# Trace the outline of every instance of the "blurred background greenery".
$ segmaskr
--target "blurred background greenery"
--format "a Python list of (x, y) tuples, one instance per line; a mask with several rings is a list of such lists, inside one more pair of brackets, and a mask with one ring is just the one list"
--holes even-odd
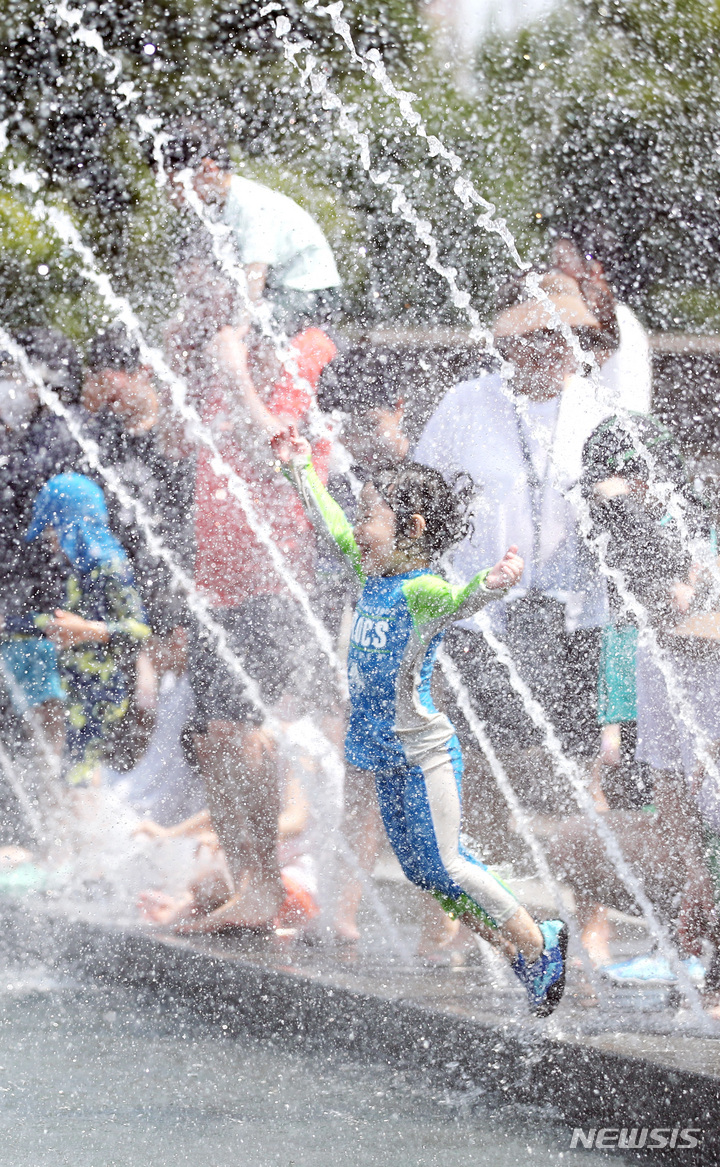
[[(424, 264), (425, 249), (391, 209), (392, 194), (370, 180), (354, 145), (286, 61), (274, 30), (278, 14), (289, 16), (292, 40), (304, 40), (370, 140), (373, 168), (398, 183), (436, 233), (442, 261), (452, 264), (483, 315), (490, 316), (495, 289), (513, 265), (501, 239), (484, 231), (453, 195), (450, 168), (429, 160), (423, 143), (401, 122), (397, 107), (352, 61), (321, 9), (293, 2), (239, 3), (222, 0), (92, 0), (74, 9), (123, 63), (119, 77), (94, 48), (78, 42), (52, 4), (36, 0), (5, 0), (1, 11), (0, 112), (7, 144), (0, 158), (0, 291), (3, 321), (13, 326), (51, 322), (81, 341), (102, 321), (103, 310), (79, 272), (77, 261), (31, 213), (36, 198), (66, 207), (118, 288), (127, 292), (152, 328), (173, 309), (172, 256), (182, 222), (155, 185), (137, 115), (153, 116), (163, 126), (179, 115), (201, 114), (227, 132), (239, 171), (288, 193), (318, 218), (338, 253), (349, 315), (361, 324), (466, 324), (449, 301), (447, 285)], [(425, 3), (365, 0), (344, 7), (360, 53), (378, 47), (396, 84), (413, 92), (426, 125), (462, 157), (466, 174), (497, 207), (527, 260), (542, 261), (555, 234), (570, 225), (594, 235), (601, 226), (617, 289), (652, 329), (720, 332), (720, 0), (570, 0), (553, 5), (540, 21), (505, 33), (488, 31), (474, 48), (460, 50), (438, 36), (437, 23)], [(136, 87), (134, 100), (117, 89), (129, 81)]]

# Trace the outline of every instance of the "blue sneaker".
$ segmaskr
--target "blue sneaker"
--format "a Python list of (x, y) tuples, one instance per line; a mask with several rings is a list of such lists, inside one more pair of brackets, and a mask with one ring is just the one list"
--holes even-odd
[[(666, 958), (652, 952), (628, 960), (602, 966), (599, 970), (602, 975), (619, 985), (671, 985), (677, 983), (677, 977)], [(705, 977), (705, 968), (696, 956), (682, 961), (690, 980), (697, 985), (701, 985)]]
[(518, 955), (512, 967), (521, 982), (525, 986), (531, 1011), (538, 1017), (548, 1017), (560, 1002), (565, 988), (566, 960), (568, 941), (568, 929), (564, 922), (556, 919), (543, 921), (539, 926), (545, 945), (543, 952), (536, 961), (528, 965), (522, 954)]

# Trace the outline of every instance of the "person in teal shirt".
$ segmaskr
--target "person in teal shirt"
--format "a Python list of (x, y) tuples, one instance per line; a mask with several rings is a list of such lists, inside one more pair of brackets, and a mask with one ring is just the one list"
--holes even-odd
[(465, 586), (453, 586), (430, 570), (430, 564), (467, 533), (469, 492), (453, 492), (438, 471), (411, 462), (379, 470), (364, 487), (354, 528), (323, 486), (312, 465), (309, 443), (291, 426), (272, 443), (317, 527), (338, 545), (362, 589), (354, 614), (347, 661), (351, 708), (345, 746), (347, 765), (374, 773), (381, 814), (391, 844), (408, 880), (434, 894), (444, 908), (503, 951), (526, 989), (532, 1012), (545, 1017), (556, 1007), (563, 993), (568, 932), (562, 920), (547, 920), (537, 925), (506, 885), (460, 842), (462, 752), (451, 722), (433, 704), (430, 685), (436, 652), (447, 625), (470, 615), (517, 583), (525, 566), (514, 545), (494, 567), (480, 572)]
[(34, 501), (32, 521), (25, 539), (29, 543), (48, 531), (71, 565), (64, 607), (51, 613), (35, 613), (19, 618), (18, 627), (6, 627), (6, 632), (29, 633), (46, 637), (58, 648), (62, 680), (67, 694), (66, 778), (71, 786), (84, 785), (98, 780), (99, 767), (122, 732), (122, 723), (131, 705), (132, 693), (129, 681), (139, 646), (151, 633), (124, 549), (110, 531), (103, 490), (88, 478), (73, 472), (54, 476), (42, 488)]

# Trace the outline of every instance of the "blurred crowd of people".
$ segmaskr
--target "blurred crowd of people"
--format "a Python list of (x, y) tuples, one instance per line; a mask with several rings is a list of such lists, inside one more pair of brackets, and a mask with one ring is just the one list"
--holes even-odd
[[(168, 368), (184, 381), (192, 425), (122, 324), (106, 321), (83, 353), (56, 330), (30, 327), (14, 336), (36, 376), (11, 352), (0, 354), (0, 678), (4, 701), (3, 769), (31, 742), (43, 779), (29, 793), (42, 821), (45, 801), (59, 800), (79, 816), (98, 790), (110, 784), (138, 816), (137, 830), (154, 839), (193, 838), (201, 855), (183, 886), (147, 889), (139, 904), (146, 919), (185, 932), (294, 929), (350, 947), (359, 941), (358, 909), (383, 845), (371, 776), (358, 771), (341, 787), (346, 691), (341, 668), (350, 639), (364, 634), (351, 619), (355, 594), (332, 549), (318, 542), (295, 492), (280, 471), (271, 443), (292, 424), (311, 441), (315, 469), (352, 519), (361, 486), (378, 467), (412, 459), (473, 484), (473, 529), (439, 570), (451, 580), (466, 580), (517, 543), (526, 562), (520, 585), (447, 633), (444, 644), (474, 714), (446, 679), (440, 696), (458, 729), (465, 754), (464, 827), (487, 862), (510, 856), (515, 876), (533, 875), (528, 840), (501, 796), (472, 724), (477, 717), (558, 880), (570, 890), (591, 961), (618, 983), (671, 982), (677, 975), (660, 951), (613, 962), (613, 921), (638, 909), (591, 816), (581, 810), (557, 757), (569, 759), (599, 819), (609, 825), (691, 977), (702, 983), (711, 1009), (720, 990), (720, 783), (716, 750), (720, 737), (720, 587), (713, 517), (668, 429), (652, 417), (649, 348), (639, 321), (612, 294), (612, 270), (603, 269), (602, 232), (587, 229), (557, 240), (548, 267), (510, 278), (498, 294), (493, 357), (439, 400), (418, 435), (404, 428), (406, 388), (369, 343), (343, 341), (337, 309), (340, 278), (329, 246), (314, 220), (293, 201), (233, 172), (225, 142), (207, 125), (187, 121), (169, 134), (162, 153), (171, 197), (188, 225), (175, 267), (179, 309), (160, 338)], [(457, 929), (434, 904), (425, 910), (421, 946), (429, 959), (460, 950)], [(185, 206), (190, 197), (231, 246), (246, 281), (234, 282), (211, 233)], [(13, 795), (7, 787), (7, 842)]]

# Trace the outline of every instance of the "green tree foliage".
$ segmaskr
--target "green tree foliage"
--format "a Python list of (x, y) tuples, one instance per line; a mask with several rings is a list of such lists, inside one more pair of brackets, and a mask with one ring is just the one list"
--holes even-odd
[[(366, 299), (374, 316), (376, 297), (368, 292), (366, 248), (377, 192), (359, 164), (356, 149), (334, 136), (334, 121), (285, 58), (273, 24), (279, 11), (290, 14), (293, 39), (305, 43), (350, 102), (356, 92), (372, 120), (382, 108), (326, 19), (300, 5), (216, 2), (115, 0), (81, 5), (83, 29), (100, 35), (106, 50), (123, 63), (120, 75), (86, 35), (82, 43), (44, 0), (10, 0), (0, 13), (0, 29), (5, 47), (0, 75), (0, 111), (9, 141), (2, 177), (9, 201), (29, 208), (35, 194), (13, 181), (11, 169), (19, 160), (42, 180), (41, 197), (66, 205), (118, 288), (130, 292), (146, 318), (160, 320), (172, 307), (171, 257), (178, 232), (187, 228), (156, 189), (147, 161), (148, 143), (138, 128), (137, 113), (153, 117), (163, 126), (182, 116), (202, 116), (221, 127), (235, 145), (232, 152), (243, 172), (287, 191), (320, 220), (338, 253), (353, 310), (363, 312)], [(359, 50), (378, 47), (397, 77), (413, 78), (427, 50), (427, 34), (412, 4), (377, 2), (346, 7)], [(58, 314), (54, 298), (38, 285), (35, 263), (19, 242), (0, 258), (0, 281), (24, 285), (26, 308), (20, 293), (6, 309), (15, 322), (25, 312), (44, 321)], [(91, 297), (86, 331), (97, 323), (98, 307)], [(387, 256), (382, 257), (383, 280), (387, 283)], [(128, 84), (138, 97), (128, 101)]]
[[(4, 319), (15, 324), (57, 321), (79, 338), (95, 328), (104, 311), (79, 273), (78, 264), (31, 215), (37, 197), (67, 208), (118, 288), (129, 293), (144, 319), (157, 324), (173, 309), (172, 257), (179, 233), (191, 229), (156, 188), (137, 114), (154, 117), (161, 126), (187, 114), (204, 116), (228, 134), (239, 170), (289, 193), (320, 220), (339, 256), (350, 313), (361, 321), (465, 323), (451, 303), (446, 283), (425, 265), (426, 248), (392, 208), (393, 190), (373, 180), (380, 175), (400, 187), (433, 229), (442, 262), (453, 265), (478, 308), (489, 316), (496, 287), (513, 264), (499, 236), (486, 233), (453, 193), (453, 174), (402, 121), (396, 105), (356, 66), (321, 8), (294, 0), (242, 3), (229, 0), (90, 0), (81, 7), (83, 26), (123, 63), (120, 73), (90, 44), (78, 40), (45, 0), (6, 0), (1, 10), (0, 114), (9, 143), (0, 161), (0, 280)], [(467, 79), (435, 54), (420, 0), (355, 0), (343, 9), (359, 51), (379, 49), (397, 85), (412, 92), (426, 124), (463, 158), (463, 171), (499, 209), (529, 261), (542, 258), (552, 233), (569, 224), (602, 225), (614, 233), (614, 273), (621, 289), (656, 326), (720, 327), (718, 202), (720, 155), (720, 4), (715, 0), (567, 0), (547, 20), (515, 35), (485, 40)], [(291, 20), (290, 39), (306, 46), (369, 140), (373, 174), (367, 174), (354, 141), (285, 58), (274, 27), (281, 13)]]
[(716, 292), (720, 264), (720, 3), (700, 0), (576, 0), (559, 8), (547, 22), (508, 41), (495, 39), (484, 46), (476, 64), (480, 86), (516, 143), (514, 185), (519, 187), (521, 172), (526, 172), (532, 197), (526, 210), (543, 226), (601, 225), (615, 236), (613, 265), (620, 288), (656, 327), (720, 327), (720, 299)]

